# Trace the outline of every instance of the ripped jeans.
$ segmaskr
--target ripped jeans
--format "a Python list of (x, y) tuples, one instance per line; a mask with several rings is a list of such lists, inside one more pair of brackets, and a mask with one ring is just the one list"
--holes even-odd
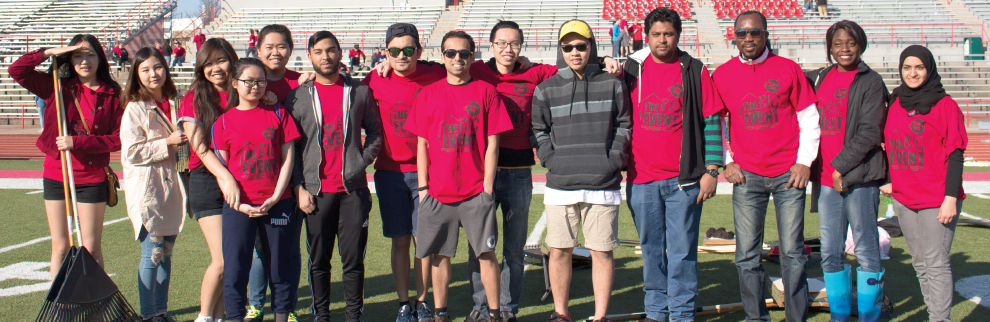
[(139, 238), (142, 250), (142, 256), (139, 264), (138, 277), (140, 304), (140, 312), (143, 319), (148, 319), (158, 315), (167, 314), (167, 306), (172, 264), (172, 253), (176, 236), (152, 236), (143, 227)]

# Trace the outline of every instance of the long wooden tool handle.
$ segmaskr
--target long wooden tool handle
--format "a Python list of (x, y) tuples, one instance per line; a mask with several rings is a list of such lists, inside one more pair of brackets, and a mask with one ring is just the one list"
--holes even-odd
[[(75, 223), (75, 229), (79, 229), (78, 213), (71, 155), (71, 151), (60, 151), (60, 160), (63, 185), (64, 201), (65, 199), (68, 231), (68, 236), (71, 247), (72, 245), (73, 223)], [(57, 56), (52, 56), (53, 83), (59, 136), (68, 136), (68, 128), (65, 110), (63, 102), (61, 85), (58, 70)], [(76, 236), (77, 245), (82, 246), (81, 237), (77, 231)]]

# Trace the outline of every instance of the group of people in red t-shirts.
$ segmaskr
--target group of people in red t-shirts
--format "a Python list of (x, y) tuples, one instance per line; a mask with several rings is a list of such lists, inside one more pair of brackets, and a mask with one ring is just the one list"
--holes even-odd
[[(53, 276), (69, 249), (60, 151), (70, 151), (83, 244), (102, 266), (101, 231), (108, 194), (105, 172), (110, 152), (121, 150), (127, 207), (142, 253), (139, 275), (142, 320), (166, 321), (172, 248), (186, 212), (198, 221), (212, 258), (202, 280), (199, 321), (262, 321), (267, 287), (276, 321), (294, 321), (301, 267), (300, 238), (305, 224), (313, 313), (318, 321), (330, 321), (331, 260), (335, 243), (340, 257), (346, 321), (360, 321), (364, 312), (364, 277), (372, 197), (365, 170), (374, 162), (374, 183), (384, 236), (391, 239), (391, 267), (399, 304), (396, 321), (449, 321), (448, 290), (461, 227), (468, 239), (472, 321), (517, 321), (536, 157), (548, 170), (545, 197), (550, 274), (555, 306), (550, 321), (568, 321), (571, 254), (582, 231), (593, 258), (594, 321), (605, 321), (615, 269), (611, 251), (617, 246), (621, 170), (627, 170), (626, 194), (643, 250), (644, 302), (646, 321), (694, 318), (698, 291), (697, 246), (702, 204), (714, 195), (719, 169), (732, 186), (737, 271), (746, 318), (769, 319), (763, 292), (766, 278), (761, 265), (764, 219), (770, 199), (775, 204), (787, 321), (808, 319), (804, 215), (807, 184), (812, 184), (811, 210), (819, 212), (825, 280), (832, 319), (875, 321), (886, 313), (876, 218), (881, 194), (892, 196), (932, 320), (948, 321), (953, 293), (948, 254), (962, 202), (962, 154), (968, 142), (960, 108), (943, 90), (932, 53), (920, 45), (906, 48), (900, 58), (901, 85), (888, 94), (882, 78), (861, 59), (868, 42), (861, 26), (841, 20), (826, 31), (826, 49), (831, 65), (811, 72), (769, 50), (766, 16), (751, 10), (736, 17), (735, 40), (740, 53), (711, 73), (701, 62), (678, 48), (682, 22), (676, 11), (659, 7), (645, 17), (647, 48), (630, 53), (622, 65), (610, 57), (599, 58), (591, 27), (577, 19), (560, 26), (557, 65), (532, 64), (521, 55), (525, 33), (512, 21), (497, 22), (489, 37), (492, 59), (475, 61), (475, 41), (463, 31), (451, 31), (442, 38), (442, 64), (419, 60), (424, 49), (416, 26), (399, 22), (386, 29), (387, 61), (361, 81), (342, 71), (344, 48), (333, 33), (321, 30), (308, 37), (306, 52), (314, 70), (301, 74), (286, 68), (294, 46), (289, 28), (275, 24), (252, 33), (257, 58), (240, 58), (224, 38), (197, 39), (194, 81), (180, 103), (162, 51), (144, 47), (136, 52), (126, 89), (112, 80), (103, 49), (93, 35), (75, 35), (67, 47), (30, 51), (8, 68), (12, 78), (53, 107), (57, 90), (66, 96), (66, 134), (58, 134), (56, 108), (47, 109), (38, 147), (44, 152), (44, 198), (51, 235)], [(53, 55), (62, 67), (62, 88), (54, 88), (50, 73), (34, 69)], [(859, 268), (843, 263), (847, 231), (851, 231)], [(189, 146), (188, 170), (175, 167), (180, 145)], [(415, 300), (409, 297), (410, 278), (415, 279)], [(502, 242), (502, 264), (494, 250)], [(426, 303), (432, 285), (434, 305)]]

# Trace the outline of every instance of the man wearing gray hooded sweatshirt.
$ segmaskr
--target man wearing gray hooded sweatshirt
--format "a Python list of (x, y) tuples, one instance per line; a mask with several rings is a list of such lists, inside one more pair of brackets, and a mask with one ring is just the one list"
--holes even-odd
[(620, 185), (622, 179), (621, 170), (625, 166), (630, 139), (630, 108), (625, 87), (619, 79), (607, 73), (599, 67), (594, 36), (586, 22), (572, 19), (561, 26), (558, 37), (560, 50), (557, 54), (558, 73), (536, 87), (532, 102), (533, 142), (542, 165), (548, 169), (546, 190), (544, 198), (547, 226), (546, 244), (551, 248), (549, 271), (555, 309), (549, 321), (571, 321), (568, 309), (569, 292), (572, 273), (571, 262), (573, 248), (577, 246), (578, 224), (583, 221), (584, 245), (592, 251), (595, 306), (594, 321), (605, 321), (614, 275), (612, 250), (619, 246), (617, 218), (621, 202)]

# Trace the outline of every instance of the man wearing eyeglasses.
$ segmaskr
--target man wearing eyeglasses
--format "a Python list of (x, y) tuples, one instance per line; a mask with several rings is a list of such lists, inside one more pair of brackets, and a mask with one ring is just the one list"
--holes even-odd
[(722, 146), (719, 113), (723, 108), (709, 73), (703, 63), (677, 48), (682, 29), (680, 16), (674, 10), (662, 7), (653, 10), (646, 17), (648, 48), (631, 54), (625, 65), (624, 83), (630, 90), (632, 106), (631, 152), (628, 169), (627, 193), (628, 205), (638, 232), (643, 254), (644, 303), (647, 321), (692, 321), (695, 317), (695, 300), (698, 294), (697, 249), (700, 219), (704, 202), (715, 194), (719, 168), (722, 164)]
[(548, 169), (544, 200), (546, 212), (547, 232), (545, 242), (551, 249), (549, 268), (555, 310), (549, 321), (570, 321), (568, 306), (572, 267), (572, 251), (578, 244), (579, 223), (583, 221), (584, 246), (591, 250), (595, 304), (594, 321), (605, 321), (614, 277), (614, 263), (612, 252), (618, 245), (618, 214), (621, 201), (620, 185), (622, 178), (621, 171), (627, 158), (630, 134), (630, 108), (625, 88), (619, 79), (605, 72), (597, 62), (597, 48), (594, 36), (588, 24), (579, 20), (571, 20), (562, 25), (558, 34), (559, 48), (557, 55), (558, 73), (536, 87), (533, 95), (532, 128), (540, 163)]
[[(418, 31), (414, 25), (406, 23), (395, 23), (386, 30), (386, 53), (389, 57), (386, 65), (390, 67), (390, 72), (382, 74), (375, 72), (369, 73), (363, 80), (372, 90), (373, 95), (378, 104), (384, 130), (385, 144), (375, 164), (374, 181), (378, 198), (384, 236), (392, 239), (391, 256), (392, 274), (399, 301), (398, 322), (428, 321), (432, 318), (427, 301), (431, 269), (430, 258), (418, 259), (410, 265), (410, 245), (416, 242), (419, 200), (417, 165), (417, 139), (411, 130), (407, 121), (416, 97), (424, 87), (445, 78), (446, 72), (442, 64), (418, 64), (422, 51)], [(414, 269), (416, 293), (415, 303), (410, 303), (408, 292), (410, 266)]]
[(451, 321), (447, 311), (448, 288), (451, 277), (451, 258), (456, 255), (459, 227), (463, 227), (472, 253), (479, 260), (481, 281), (485, 290), (489, 315), (481, 321), (502, 321), (499, 311), (499, 270), (497, 258), (494, 252), (498, 240), (496, 210), (493, 195), (497, 163), (499, 134), (512, 129), (512, 124), (496, 89), (490, 84), (472, 79), (470, 71), (475, 51), (473, 39), (464, 31), (451, 31), (444, 36), (441, 45), (443, 61), (447, 72), (446, 79), (425, 87), (417, 98), (411, 114), (410, 130), (418, 136), (417, 170), (421, 204), (418, 219), (418, 244), (416, 254), (418, 258), (432, 258), (432, 275), (435, 311), (434, 322)]
[[(299, 127), (301, 136), (297, 143), (297, 154), (291, 184), (295, 188), (299, 209), (306, 214), (306, 227), (310, 262), (309, 271), (313, 302), (312, 306), (316, 321), (330, 321), (331, 260), (336, 239), (342, 265), (342, 281), (346, 305), (345, 316), (347, 321), (362, 321), (364, 290), (364, 262), (368, 237), (368, 218), (371, 207), (371, 200), (365, 169), (377, 156), (383, 144), (382, 124), (377, 105), (367, 85), (339, 71), (343, 53), (335, 36), (330, 31), (318, 31), (309, 38), (307, 55), (312, 63), (315, 74), (314, 82), (306, 82), (289, 93), (284, 105)], [(363, 143), (361, 139), (362, 129), (366, 136)]]
[(769, 320), (764, 289), (765, 274), (761, 262), (764, 224), (768, 201), (772, 197), (775, 205), (777, 228), (780, 241), (780, 258), (786, 306), (785, 311), (787, 321), (805, 321), (808, 315), (808, 291), (805, 266), (807, 259), (804, 249), (804, 223), (806, 188), (810, 175), (810, 166), (817, 156), (820, 136), (818, 111), (816, 107), (817, 97), (799, 65), (790, 60), (771, 53), (767, 45), (767, 21), (763, 14), (752, 10), (739, 15), (735, 20), (736, 44), (740, 54), (720, 66), (712, 76), (727, 113), (729, 152), (726, 156), (725, 178), (733, 184), (733, 208), (736, 233), (736, 247), (735, 258), (742, 299), (748, 321)]

